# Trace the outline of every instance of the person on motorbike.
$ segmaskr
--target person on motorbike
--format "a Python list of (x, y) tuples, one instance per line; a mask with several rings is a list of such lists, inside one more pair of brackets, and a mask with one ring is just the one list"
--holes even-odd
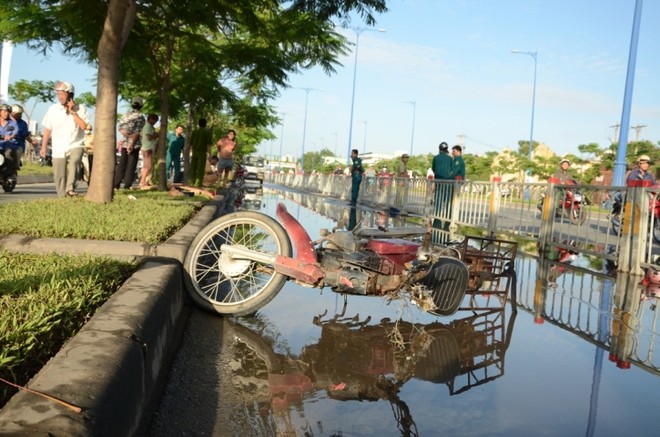
[(633, 169), (626, 178), (627, 182), (642, 180), (643, 181), (649, 181), (652, 185), (656, 185), (656, 180), (651, 171), (650, 170), (650, 166), (652, 163), (648, 155), (641, 155), (637, 161), (637, 168)]
[(11, 106), (7, 104), (2, 104), (0, 107), (0, 149), (5, 158), (6, 172), (9, 180), (15, 180), (16, 174), (16, 170), (18, 166), (17, 154), (18, 144), (16, 138), (18, 131), (17, 122), (10, 117), (12, 110)]
[(27, 122), (22, 119), (23, 109), (21, 105), (13, 104), (11, 115), (17, 125), (18, 129), (16, 137), (16, 141), (18, 148), (16, 149), (17, 157), (17, 169), (21, 164), (22, 158), (26, 151), (26, 146), (29, 146), (28, 153), (28, 157), (31, 152), (33, 140), (32, 139)]

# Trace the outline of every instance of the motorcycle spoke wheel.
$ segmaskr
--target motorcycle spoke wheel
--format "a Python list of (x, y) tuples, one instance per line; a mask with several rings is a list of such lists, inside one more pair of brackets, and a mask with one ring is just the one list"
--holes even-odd
[(579, 225), (583, 224), (586, 220), (586, 210), (580, 205), (572, 204), (569, 213), (569, 217), (570, 221), (574, 224)]
[(226, 215), (210, 223), (202, 231), (195, 239), (189, 249), (184, 262), (186, 287), (194, 301), (204, 308), (222, 314), (242, 315), (252, 313), (272, 300), (287, 280), (285, 276), (275, 272), (273, 265), (252, 260), (234, 258), (222, 250), (222, 245), (236, 245), (265, 254), (291, 256), (292, 252), (290, 240), (282, 226), (269, 216), (256, 212), (246, 211)]

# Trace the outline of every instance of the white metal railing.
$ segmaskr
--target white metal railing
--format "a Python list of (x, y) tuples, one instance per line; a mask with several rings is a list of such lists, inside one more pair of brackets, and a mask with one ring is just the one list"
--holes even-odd
[[(649, 214), (649, 205), (654, 205), (660, 193), (656, 187), (607, 187), (592, 185), (564, 185), (552, 183), (527, 183), (467, 181), (462, 182), (414, 178), (378, 177), (363, 177), (360, 187), (359, 203), (377, 209), (396, 210), (402, 214), (420, 216), (431, 222), (439, 240), (456, 239), (457, 232), (514, 238), (524, 242), (527, 250), (541, 254), (553, 247), (570, 247), (583, 254), (592, 256), (599, 261), (592, 268), (602, 270), (602, 264), (617, 265), (618, 270), (640, 275), (654, 264), (654, 259), (660, 255), (660, 223), (654, 214)], [(267, 174), (266, 181), (299, 190), (323, 194), (348, 201), (350, 197), (352, 181), (350, 176), (332, 175)], [(615, 228), (612, 224), (612, 200), (616, 192), (621, 193), (625, 202), (620, 235), (614, 232)], [(576, 216), (572, 215), (570, 197), (579, 192), (586, 200), (578, 205), (581, 210)], [(657, 226), (658, 241), (654, 243), (653, 230)]]

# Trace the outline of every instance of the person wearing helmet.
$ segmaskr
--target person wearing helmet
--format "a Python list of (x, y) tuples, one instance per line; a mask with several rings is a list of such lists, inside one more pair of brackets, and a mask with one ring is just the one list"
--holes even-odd
[[(16, 140), (18, 146), (17, 151), (17, 162), (20, 167), (22, 158), (26, 150), (26, 144), (31, 146), (33, 141), (27, 123), (22, 119), (23, 109), (20, 105), (14, 104), (12, 107), (12, 111), (11, 115), (17, 125), (18, 129)], [(28, 149), (28, 154), (31, 152)]]
[(637, 168), (633, 169), (629, 174), (627, 178), (627, 182), (636, 181), (649, 181), (653, 185), (657, 184), (655, 178), (650, 168), (652, 163), (650, 157), (647, 155), (641, 155), (637, 160)]
[(84, 150), (85, 128), (89, 122), (87, 109), (84, 105), (76, 103), (74, 99), (75, 88), (70, 82), (58, 81), (55, 88), (58, 102), (50, 107), (43, 119), (42, 124), (44, 128), (40, 153), (41, 157), (46, 160), (49, 142), (51, 142), (51, 149), (54, 181), (58, 197), (72, 197), (77, 195), (75, 190), (80, 172)]
[(571, 164), (568, 159), (565, 158), (560, 161), (560, 165), (553, 175), (554, 178), (558, 179), (558, 184), (566, 184), (573, 180), (573, 177), (569, 170)]
[(18, 163), (17, 153), (18, 145), (16, 138), (18, 134), (18, 127), (15, 121), (10, 117), (12, 109), (10, 105), (6, 104), (2, 104), (0, 107), (0, 149), (6, 160), (5, 163), (7, 172), (10, 181), (15, 180)]

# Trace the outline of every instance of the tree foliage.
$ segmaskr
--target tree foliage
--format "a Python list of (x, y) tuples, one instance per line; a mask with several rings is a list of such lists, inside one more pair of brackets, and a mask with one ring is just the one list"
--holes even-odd
[[(289, 74), (318, 65), (328, 73), (334, 72), (338, 56), (345, 52), (346, 40), (334, 30), (333, 18), (346, 26), (354, 15), (367, 24), (374, 24), (375, 14), (387, 11), (385, 0), (254, 0), (235, 2), (220, 0), (192, 0), (185, 2), (169, 0), (72, 0), (55, 2), (50, 0), (13, 0), (0, 13), (0, 31), (44, 53), (55, 43), (60, 43), (68, 54), (98, 66), (95, 150), (95, 170), (88, 195), (91, 200), (106, 202), (112, 198), (111, 184), (114, 155), (117, 100), (119, 93), (126, 98), (142, 94), (146, 99), (148, 108), (161, 114), (160, 146), (165, 144), (169, 116), (184, 118), (189, 126), (201, 114), (230, 125), (255, 144), (270, 134), (258, 131), (276, 122), (270, 102), (287, 83)], [(160, 169), (160, 188), (165, 185), (164, 169)], [(164, 157), (164, 147), (160, 147), (160, 156)]]

